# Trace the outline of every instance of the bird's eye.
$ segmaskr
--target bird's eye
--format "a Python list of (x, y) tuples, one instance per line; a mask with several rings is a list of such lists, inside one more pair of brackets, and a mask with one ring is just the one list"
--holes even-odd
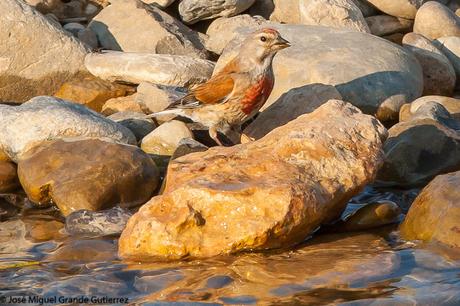
[(263, 36), (259, 39), (263, 42), (266, 42), (267, 40), (268, 39), (264, 36)]

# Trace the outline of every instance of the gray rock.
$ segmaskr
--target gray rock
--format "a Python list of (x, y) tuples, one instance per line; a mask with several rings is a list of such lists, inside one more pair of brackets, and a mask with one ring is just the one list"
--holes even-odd
[(22, 102), (38, 95), (51, 95), (64, 83), (79, 74), (86, 72), (83, 62), (86, 54), (89, 50), (85, 46), (72, 36), (56, 26), (44, 16), (22, 1), (18, 0), (1, 0), (0, 5), (1, 16), (0, 21), (0, 76), (0, 102)]
[(366, 0), (353, 0), (353, 1), (355, 4), (361, 11), (364, 17), (368, 17), (372, 16), (377, 15), (379, 14), (379, 10), (377, 9), (371, 4)]
[(186, 55), (198, 58), (206, 58), (208, 55), (198, 34), (184, 25), (179, 21), (169, 15), (156, 6), (145, 4), (139, 0), (117, 0), (111, 2), (111, 4), (102, 10), (91, 22), (89, 26), (96, 34), (102, 47), (111, 50), (130, 52), (148, 52), (160, 54), (167, 54)]
[(136, 140), (131, 131), (119, 124), (114, 122), (83, 106), (52, 97), (41, 96), (34, 98), (19, 106), (0, 105), (0, 148), (5, 151), (12, 160), (17, 161), (20, 159), (22, 154), (32, 147), (39, 144), (44, 141), (62, 138), (77, 137), (103, 138), (122, 143), (135, 144)]
[(256, 0), (182, 0), (179, 5), (179, 13), (183, 21), (188, 24), (193, 24), (201, 20), (211, 19), (219, 17), (227, 17), (234, 16), (248, 9)]
[(449, 36), (460, 36), (460, 17), (456, 16), (456, 14), (448, 8), (440, 3), (433, 1), (429, 1), (420, 8), (417, 12), (414, 24), (414, 32), (422, 35), (432, 40), (442, 37)]
[(266, 19), (268, 20), (273, 12), (275, 7), (273, 0), (256, 0), (252, 6), (250, 7), (248, 11), (249, 15), (254, 16), (261, 16)]
[(137, 140), (139, 141), (151, 132), (157, 127), (151, 118), (146, 118), (144, 114), (136, 112), (128, 111), (123, 112), (119, 112), (112, 115), (108, 117), (110, 119), (124, 126), (133, 132)]
[(407, 19), (386, 15), (375, 15), (377, 16), (372, 16), (365, 19), (368, 25), (369, 25), (370, 31), (373, 35), (380, 36), (390, 35), (396, 33), (405, 33), (409, 32), (412, 28), (413, 24), (413, 20)]
[(85, 59), (85, 65), (90, 72), (97, 77), (111, 81), (120, 81), (130, 83), (139, 84), (144, 81), (167, 86), (189, 86), (206, 81), (211, 75), (214, 68), (214, 63), (210, 61), (179, 55), (154, 54), (144, 53), (133, 53), (112, 51), (98, 54), (88, 54)]
[[(292, 42), (292, 46), (279, 52), (274, 60), (275, 85), (267, 103), (262, 107), (263, 111), (283, 94), (291, 89), (306, 85), (318, 83), (335, 86), (345, 101), (349, 101), (368, 114), (375, 114), (383, 121), (396, 119), (402, 104), (416, 99), (421, 95), (423, 88), (423, 76), (421, 67), (416, 58), (406, 50), (382, 39), (363, 33), (352, 31), (345, 31), (322, 27), (298, 25), (282, 25), (272, 24), (271, 26), (279, 30), (284, 38)], [(242, 30), (237, 30), (240, 34), (226, 47), (215, 68), (215, 73), (224, 67), (237, 53), (240, 45), (245, 36)], [(255, 28), (245, 28), (244, 33), (251, 32)]]
[(197, 152), (203, 152), (209, 149), (208, 148), (208, 147), (201, 143), (191, 138), (184, 138), (179, 141), (178, 146), (174, 152), (171, 157), (171, 160), (173, 160), (186, 155), (189, 154)]
[(415, 33), (410, 33), (405, 35), (402, 42), (404, 47), (410, 51), (415, 55), (422, 67), (424, 78), (424, 86), (423, 95), (442, 95), (449, 96), (453, 94), (456, 82), (456, 74), (454, 69), (448, 58), (429, 40), (423, 36)]
[(319, 25), (342, 29), (346, 29), (368, 33), (371, 33), (362, 13), (352, 0), (299, 0), (300, 23), (307, 25)]
[(440, 104), (433, 102), (428, 102), (419, 107), (410, 120), (398, 123), (389, 130), (389, 137), (384, 145), (385, 157), (385, 162), (377, 177), (379, 183), (390, 186), (394, 185), (408, 187), (421, 186), (427, 183), (437, 175), (453, 171), (460, 170), (460, 123), (451, 117), (448, 111)]
[(438, 39), (433, 41), (434, 45), (438, 47), (445, 56), (449, 59), (453, 66), (457, 77), (457, 85), (460, 85), (460, 37), (454, 36), (447, 37), (442, 37)]
[(132, 214), (129, 210), (115, 206), (114, 208), (97, 212), (86, 210), (80, 210), (72, 213), (66, 217), (65, 228), (70, 235), (79, 235), (95, 237), (120, 234), (123, 230), (125, 226)]
[(149, 114), (152, 113), (159, 112), (165, 109), (172, 103), (180, 99), (186, 94), (186, 90), (182, 87), (167, 86), (157, 85), (152, 83), (146, 82), (141, 82), (137, 88), (137, 93), (135, 99), (136, 103), (138, 103), (145, 112)]

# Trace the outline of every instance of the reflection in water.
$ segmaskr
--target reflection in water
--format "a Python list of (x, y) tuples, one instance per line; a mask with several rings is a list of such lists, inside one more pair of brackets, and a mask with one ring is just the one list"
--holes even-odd
[[(207, 259), (175, 262), (128, 263), (119, 261), (116, 256), (117, 238), (91, 239), (65, 236), (58, 219), (51, 223), (48, 217), (30, 217), (2, 222), (0, 228), (0, 296), (22, 295), (59, 296), (75, 297), (80, 295), (118, 297), (128, 297), (130, 302), (143, 303), (147, 305), (184, 305), (179, 301), (194, 305), (217, 305), (226, 304), (249, 305), (307, 305), (330, 304), (355, 305), (410, 305), (417, 304), (460, 305), (460, 254), (452, 249), (444, 249), (435, 246), (411, 248), (395, 239), (394, 226), (371, 231), (341, 234), (321, 234), (294, 250), (246, 254)], [(378, 195), (370, 191), (361, 197), (375, 201)], [(350, 207), (358, 206), (361, 200), (357, 196)], [(405, 196), (391, 195), (391, 200), (401, 199)]]

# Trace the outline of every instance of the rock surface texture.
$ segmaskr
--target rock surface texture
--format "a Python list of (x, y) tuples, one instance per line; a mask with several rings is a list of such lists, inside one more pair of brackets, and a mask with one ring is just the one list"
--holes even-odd
[(460, 247), (460, 229), (459, 225), (460, 215), (460, 179), (460, 172), (455, 172), (436, 177), (428, 186), (423, 189), (412, 205), (405, 219), (400, 228), (403, 238), (413, 240), (431, 241), (440, 242), (455, 248)]
[(52, 97), (42, 96), (34, 98), (18, 107), (4, 105), (0, 105), (0, 148), (5, 151), (12, 160), (16, 161), (20, 159), (21, 155), (34, 146), (42, 142), (59, 138), (78, 137), (104, 138), (123, 143), (136, 144), (135, 136), (126, 128), (83, 106)]
[(44, 16), (22, 1), (18, 0), (1, 0), (0, 5), (0, 11), (2, 15), (0, 22), (0, 76), (0, 102), (22, 102), (38, 95), (51, 95), (65, 82), (75, 76), (86, 72), (83, 62), (86, 54), (89, 50), (79, 41), (55, 26)]
[(175, 160), (169, 166), (164, 193), (143, 206), (129, 221), (119, 240), (119, 255), (124, 258), (145, 259), (155, 257), (174, 259), (182, 258), (186, 256), (205, 257), (248, 250), (259, 250), (288, 246), (301, 242), (321, 224), (339, 217), (349, 198), (371, 181), (383, 160), (381, 146), (387, 132), (375, 118), (363, 114), (356, 108), (342, 101), (332, 100), (312, 113), (302, 116), (282, 127), (276, 129), (258, 141), (232, 147), (212, 148), (205, 152), (190, 154)]
[(182, 0), (179, 5), (179, 13), (183, 21), (188, 24), (193, 24), (201, 20), (217, 18), (218, 17), (229, 17), (234, 16), (248, 9), (256, 0)]
[(83, 209), (94, 211), (109, 208), (118, 205), (129, 207), (145, 203), (151, 197), (159, 182), (159, 172), (150, 157), (137, 147), (101, 141), (92, 138), (91, 140), (71, 141), (58, 140), (38, 146), (29, 151), (26, 157), (21, 160), (18, 165), (18, 172), (20, 181), (30, 200), (40, 206), (45, 206), (51, 202), (55, 203), (65, 217), (75, 211)]
[(402, 107), (400, 112), (399, 121), (409, 121), (416, 113), (419, 108), (425, 104), (432, 102), (438, 103), (442, 105), (450, 114), (456, 120), (460, 121), (460, 99), (442, 96), (425, 96), (415, 100), (411, 103), (406, 104)]
[[(423, 76), (421, 67), (415, 57), (407, 51), (389, 42), (367, 34), (353, 31), (343, 31), (322, 27), (298, 25), (280, 25), (272, 24), (271, 26), (279, 30), (282, 36), (292, 42), (292, 46), (278, 53), (274, 60), (275, 85), (267, 102), (261, 109), (265, 109), (290, 89), (317, 83), (335, 86), (345, 101), (350, 102), (365, 112), (371, 114), (376, 114), (381, 121), (397, 119), (401, 105), (417, 98), (421, 95), (423, 88)], [(218, 71), (236, 55), (241, 42), (245, 38), (244, 34), (240, 34), (227, 47), (217, 63), (214, 73)], [(254, 28), (245, 28), (245, 32), (251, 32)]]
[(454, 12), (442, 4), (435, 1), (429, 1), (420, 8), (417, 12), (414, 24), (414, 32), (418, 33), (432, 40), (442, 37), (449, 36), (460, 36), (460, 17), (456, 16)]

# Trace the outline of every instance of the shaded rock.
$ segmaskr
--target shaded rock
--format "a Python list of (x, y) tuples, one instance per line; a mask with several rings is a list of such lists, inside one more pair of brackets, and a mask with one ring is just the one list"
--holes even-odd
[(65, 228), (70, 235), (81, 235), (93, 237), (112, 235), (120, 234), (124, 228), (128, 220), (133, 215), (127, 210), (119, 207), (115, 207), (111, 209), (98, 212), (83, 210), (75, 211), (66, 217)]
[(17, 173), (17, 168), (15, 164), (11, 162), (5, 161), (0, 161), (0, 193), (5, 193), (13, 191), (18, 188), (20, 186)]
[(325, 104), (312, 113), (302, 116), (279, 128), (257, 141), (237, 146), (212, 148), (202, 153), (194, 153), (175, 160), (169, 166), (164, 193), (143, 206), (129, 221), (119, 240), (119, 255), (124, 258), (146, 259), (152, 257), (161, 257), (175, 259), (187, 256), (205, 257), (248, 250), (259, 250), (290, 246), (304, 240), (322, 223), (331, 221), (340, 215), (350, 197), (371, 181), (383, 159), (380, 142), (385, 136), (385, 129), (374, 117), (364, 115), (356, 108), (341, 101), (334, 100)]
[(172, 4), (175, 0), (143, 0), (141, 1), (147, 4), (150, 4), (154, 3), (159, 5), (160, 7), (165, 8)]
[(246, 15), (240, 15), (233, 17), (222, 17), (215, 20), (211, 23), (206, 32), (209, 37), (206, 43), (206, 48), (211, 51), (217, 54), (221, 54), (226, 45), (233, 39), (237, 36), (236, 30), (243, 27), (247, 26), (251, 26), (258, 27), (268, 22), (264, 19), (259, 17), (254, 17), (244, 14)]
[(364, 17), (368, 17), (372, 16), (377, 15), (380, 13), (378, 9), (377, 9), (371, 4), (366, 0), (353, 0), (353, 1), (358, 8), (359, 8), (362, 13)]
[(91, 22), (89, 26), (96, 34), (101, 45), (104, 49), (129, 52), (140, 52), (166, 54), (187, 55), (191, 57), (206, 58), (207, 54), (199, 35), (154, 5), (148, 5), (139, 0), (119, 0), (115, 1), (111, 1), (111, 4), (103, 9)]
[(188, 24), (193, 24), (201, 20), (211, 19), (219, 17), (227, 17), (234, 16), (248, 9), (256, 0), (182, 0), (179, 5), (179, 13), (183, 21)]
[(311, 84), (301, 87), (292, 89), (284, 94), (275, 102), (267, 108), (252, 122), (244, 130), (243, 134), (252, 139), (258, 139), (264, 136), (274, 129), (287, 123), (295, 119), (299, 116), (305, 114), (310, 113), (323, 104), (332, 99), (342, 100), (340, 93), (333, 87), (335, 86), (319, 84)]
[(453, 118), (460, 121), (460, 99), (453, 98), (441, 96), (425, 96), (415, 100), (411, 103), (403, 105), (400, 112), (399, 121), (410, 121), (414, 115), (421, 106), (430, 102), (435, 102), (441, 104), (450, 114)]
[(85, 77), (85, 78), (64, 83), (58, 91), (53, 95), (59, 98), (67, 100), (84, 105), (98, 112), (101, 112), (103, 106), (106, 101), (112, 98), (125, 96), (132, 89), (129, 87), (124, 85), (116, 84), (93, 77)]
[(208, 147), (195, 140), (191, 138), (184, 138), (179, 141), (178, 146), (174, 152), (171, 157), (171, 160), (173, 160), (186, 155), (197, 152), (203, 152), (209, 149), (208, 148)]
[(64, 225), (63, 223), (56, 220), (42, 219), (37, 219), (35, 220), (25, 220), (27, 231), (27, 238), (34, 242), (40, 242), (52, 240), (58, 240), (66, 236), (60, 232)]
[(190, 130), (185, 123), (176, 120), (172, 120), (161, 125), (142, 139), (141, 147), (146, 153), (160, 155), (172, 155), (179, 145), (180, 141), (185, 138), (193, 138), (193, 134)]
[(119, 112), (109, 116), (109, 120), (110, 119), (126, 127), (132, 131), (138, 141), (142, 140), (144, 137), (154, 130), (156, 126), (152, 119), (146, 118), (143, 113), (128, 111), (123, 112)]
[(124, 97), (114, 98), (107, 100), (104, 104), (102, 108), (101, 113), (107, 116), (120, 112), (125, 112), (127, 111), (132, 112), (143, 113), (142, 107), (136, 102), (137, 93), (132, 95)]
[(385, 157), (385, 162), (377, 177), (380, 182), (386, 185), (394, 185), (407, 187), (416, 186), (420, 186), (427, 183), (437, 175), (448, 172), (455, 171), (460, 169), (460, 124), (450, 116), (448, 111), (440, 104), (433, 102), (429, 102), (420, 106), (413, 115), (410, 121), (401, 122), (393, 126), (389, 131), (389, 137), (384, 145)]
[(415, 55), (422, 67), (424, 79), (424, 86), (423, 95), (444, 95), (448, 96), (453, 94), (456, 82), (456, 76), (454, 68), (448, 59), (439, 49), (423, 36), (415, 33), (410, 33), (405, 35), (402, 42), (404, 47), (409, 50)]
[(342, 29), (346, 29), (368, 33), (371, 33), (362, 13), (352, 0), (299, 0), (300, 23), (307, 25), (318, 25)]
[(18, 215), (19, 211), (19, 207), (17, 207), (12, 204), (3, 197), (1, 197), (0, 200), (0, 222), (3, 222), (9, 219)]
[(383, 38), (398, 45), (402, 46), (402, 42), (403, 38), (405, 35), (402, 33), (393, 33), (395, 34), (386, 35), (381, 37)]
[(409, 240), (413, 240), (434, 241), (443, 243), (453, 247), (460, 247), (460, 229), (459, 225), (460, 213), (460, 191), (458, 187), (460, 184), (460, 172), (456, 172), (438, 176), (423, 189), (412, 205), (405, 219), (400, 228), (402, 237)]
[(68, 23), (63, 26), (63, 29), (69, 32), (74, 36), (77, 37), (78, 33), (79, 32), (85, 29), (85, 26), (79, 23), (73, 22), (69, 23)]
[(397, 204), (390, 201), (385, 201), (387, 202), (370, 203), (360, 208), (350, 215), (346, 217), (344, 221), (339, 224), (337, 224), (337, 228), (343, 231), (361, 231), (382, 226), (399, 222), (399, 218), (401, 214), (401, 210)]
[(46, 261), (55, 262), (65, 261), (80, 262), (108, 262), (116, 260), (116, 243), (104, 240), (89, 239), (87, 240), (68, 240), (55, 251), (45, 258)]
[(460, 85), (460, 37), (452, 36), (447, 37), (442, 37), (434, 41), (433, 42), (450, 61), (454, 68), (457, 78), (457, 85)]
[[(318, 83), (335, 86), (346, 102), (347, 100), (368, 114), (375, 114), (382, 121), (397, 119), (400, 106), (419, 97), (423, 89), (423, 76), (421, 67), (415, 57), (407, 51), (393, 44), (376, 37), (355, 31), (343, 31), (322, 27), (295, 25), (280, 25), (272, 24), (271, 26), (279, 30), (282, 36), (294, 43), (291, 47), (279, 52), (274, 59), (275, 86), (267, 102), (262, 108), (263, 111), (283, 94), (291, 89), (310, 84)], [(246, 28), (242, 33), (227, 46), (216, 66), (214, 73), (218, 71), (236, 55), (245, 33), (255, 29)]]
[(112, 207), (117, 204), (126, 207), (130, 207), (145, 203), (152, 195), (159, 182), (158, 171), (155, 165), (149, 156), (136, 147), (119, 144), (93, 139), (76, 141), (67, 141), (59, 140), (43, 144), (30, 150), (18, 164), (18, 174), (22, 185), (30, 200), (40, 207), (52, 201), (59, 208), (62, 214), (66, 216), (75, 211), (83, 209), (95, 211)]
[(77, 37), (80, 41), (84, 43), (93, 50), (94, 50), (98, 49), (99, 45), (99, 43), (97, 37), (97, 36), (94, 31), (93, 31), (89, 28), (85, 28), (84, 30), (80, 31), (77, 33)]
[(135, 144), (135, 137), (129, 130), (122, 126), (83, 106), (52, 97), (43, 96), (41, 97), (36, 97), (18, 107), (4, 105), (0, 105), (0, 146), (4, 151), (12, 160), (16, 161), (21, 158), (22, 154), (32, 147), (42, 142), (59, 138), (70, 137), (81, 137), (104, 138), (123, 143)]
[(426, 0), (366, 0), (381, 11), (389, 15), (409, 19), (414, 19), (418, 10)]
[(167, 86), (157, 85), (152, 83), (146, 82), (141, 82), (138, 87), (135, 100), (147, 114), (159, 112), (166, 109), (171, 103), (175, 102), (184, 96), (185, 96), (186, 92), (184, 88), (177, 87), (171, 86)]
[(397, 33), (406, 33), (411, 31), (413, 24), (413, 20), (401, 18), (396, 17), (387, 15), (378, 15), (376, 16), (367, 17), (365, 20), (369, 26), (370, 32), (374, 35), (379, 36), (383, 36), (392, 34)]
[(188, 86), (206, 81), (211, 75), (215, 64), (206, 60), (192, 58), (187, 56), (140, 53), (114, 52), (105, 52), (101, 54), (88, 54), (85, 59), (85, 64), (88, 70), (95, 76), (111, 81), (120, 81), (130, 83), (138, 84), (142, 82), (149, 82), (161, 85), (174, 86)]
[(83, 62), (88, 49), (74, 38), (55, 26), (44, 16), (22, 1), (18, 0), (1, 0), (0, 5), (0, 11), (2, 15), (0, 22), (0, 41), (4, 42), (0, 46), (0, 102), (23, 102), (35, 96), (52, 94), (65, 82), (78, 75), (86, 72)]
[(427, 1), (417, 12), (414, 24), (414, 32), (422, 35), (432, 40), (442, 37), (449, 36), (460, 36), (460, 17), (456, 16), (455, 13), (442, 4), (435, 1)]
[(252, 6), (250, 7), (248, 11), (249, 15), (254, 16), (261, 16), (266, 19), (268, 20), (273, 12), (275, 7), (273, 0), (256, 0)]

